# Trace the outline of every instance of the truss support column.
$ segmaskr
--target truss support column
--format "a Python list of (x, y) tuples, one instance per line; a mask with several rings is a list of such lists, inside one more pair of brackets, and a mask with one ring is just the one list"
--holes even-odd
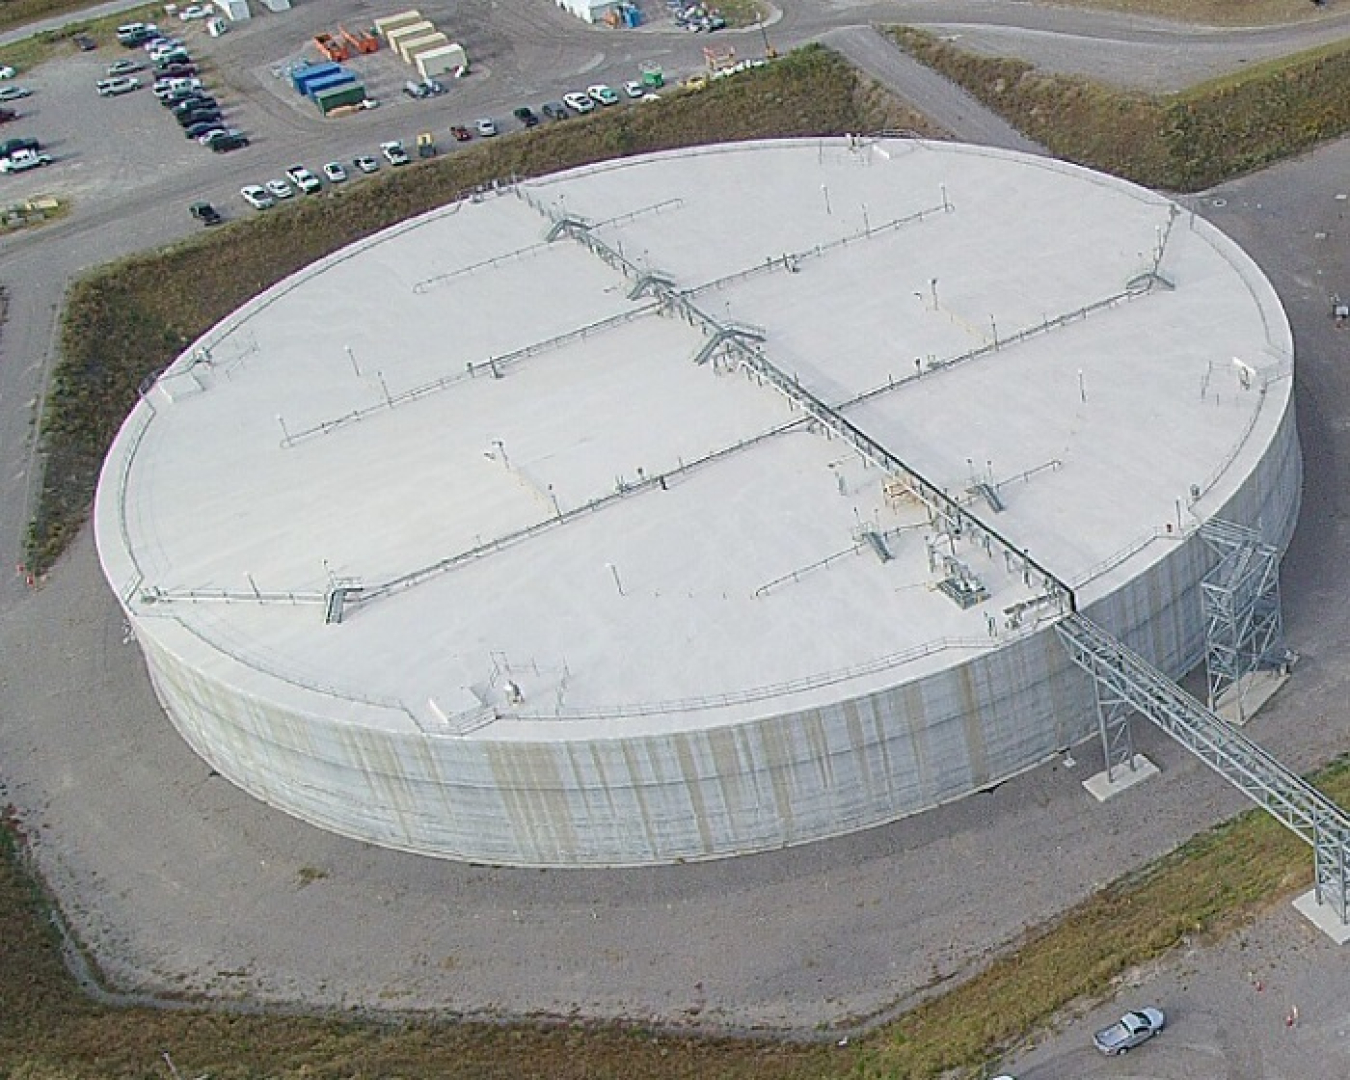
[(1336, 914), (1342, 926), (1350, 923), (1347, 916), (1350, 911), (1350, 884), (1347, 880), (1347, 847), (1350, 837), (1340, 835), (1339, 831), (1319, 823), (1314, 840), (1315, 869), (1314, 895), (1318, 904), (1330, 907)]
[(1093, 675), (1095, 700), (1099, 731), (1105, 763), (1105, 771), (1108, 785), (1116, 783), (1118, 773), (1135, 770), (1135, 759), (1131, 726), (1128, 718), (1133, 710), (1129, 702), (1110, 688), (1109, 684), (1096, 672), (1094, 663)]

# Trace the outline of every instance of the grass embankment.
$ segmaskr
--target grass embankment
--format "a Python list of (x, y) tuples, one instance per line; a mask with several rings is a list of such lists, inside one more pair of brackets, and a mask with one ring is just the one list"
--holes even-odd
[(1325, 15), (1332, 7), (1320, 8), (1309, 0), (1063, 0), (1065, 6), (1086, 8), (1153, 16), (1181, 23), (1202, 26), (1259, 26), (1283, 24), (1310, 20)]
[[(1311, 861), (1307, 848), (1258, 810), (1199, 837), (1133, 877), (1105, 889), (966, 983), (869, 1036), (843, 1048), (660, 1036), (638, 1030), (570, 1025), (565, 1027), (405, 1024), (102, 1007), (82, 996), (60, 963), (60, 943), (46, 916), (47, 902), (17, 857), (11, 834), (0, 826), (0, 1073), (32, 1080), (119, 1080), (162, 1075), (160, 1053), (167, 1048), (184, 1071), (208, 1072), (217, 1080), (252, 1077), (296, 1078), (437, 1077), (659, 1080), (712, 1077), (729, 1080), (879, 1080), (981, 1075), (990, 1060), (1076, 1002), (1100, 997), (1124, 973), (1165, 953), (1184, 939), (1231, 926), (1309, 880)], [(1343, 801), (1350, 793), (1350, 768), (1338, 764), (1321, 779), (1323, 790)]]
[(1297, 154), (1350, 130), (1350, 41), (1255, 65), (1175, 94), (1153, 95), (1119, 90), (1082, 78), (1047, 74), (1022, 61), (971, 54), (911, 28), (893, 28), (894, 38), (917, 58), (952, 79), (1058, 157), (1106, 171), (1158, 189), (1193, 192)]
[(659, 104), (644, 104), (555, 124), (457, 150), (440, 159), (395, 171), (242, 221), (167, 250), (133, 258), (102, 268), (75, 285), (69, 294), (61, 334), (60, 355), (41, 428), (46, 465), (39, 506), (28, 534), (27, 566), (39, 574), (51, 565), (84, 521), (102, 457), (146, 378), (163, 369), (184, 346), (251, 296), (329, 252), (408, 217), (443, 204), (494, 178), (537, 175), (593, 161), (675, 147), (755, 137), (822, 134), (895, 127), (923, 128), (924, 121), (866, 83), (833, 53), (817, 48), (719, 82), (700, 94), (671, 94)]
[[(76, 51), (72, 38), (83, 33), (94, 39), (102, 49), (116, 44), (115, 27), (132, 21), (151, 21), (164, 18), (162, 5), (150, 4), (101, 18), (78, 19), (56, 30), (42, 31), (0, 49), (0, 64), (16, 67), (20, 75), (55, 56)], [(0, 0), (0, 31), (12, 29), (52, 15), (76, 11), (89, 6), (87, 2), (61, 3), (56, 0)], [(115, 54), (108, 49), (107, 63), (122, 57), (122, 50), (117, 48)], [(53, 9), (41, 10), (19, 17), (13, 9)]]

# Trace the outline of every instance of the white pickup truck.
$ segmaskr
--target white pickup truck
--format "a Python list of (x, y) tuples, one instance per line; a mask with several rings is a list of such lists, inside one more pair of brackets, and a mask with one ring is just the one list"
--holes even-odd
[(17, 173), (44, 166), (52, 163), (52, 159), (48, 154), (30, 150), (19, 150), (10, 156), (0, 160), (0, 172), (9, 173)]

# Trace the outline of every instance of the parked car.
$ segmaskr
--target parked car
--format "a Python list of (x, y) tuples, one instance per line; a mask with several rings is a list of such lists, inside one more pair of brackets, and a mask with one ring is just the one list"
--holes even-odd
[(321, 190), (322, 185), (318, 177), (305, 167), (297, 164), (289, 167), (285, 170), (287, 178), (303, 193), (315, 193)]
[(140, 79), (133, 75), (125, 75), (99, 81), (96, 85), (98, 95), (106, 97), (117, 96), (128, 93), (140, 88), (142, 84)]
[(156, 66), (156, 72), (157, 78), (168, 79), (197, 77), (198, 72), (196, 65), (189, 63), (176, 63), (163, 66)]
[(631, 99), (640, 99), (646, 94), (646, 88), (642, 82), (638, 80), (630, 80), (623, 83), (623, 88), (626, 95)]
[(535, 126), (541, 121), (539, 117), (529, 106), (520, 106), (513, 111), (513, 115), (527, 128)]
[(124, 59), (115, 62), (108, 66), (106, 73), (108, 77), (114, 77), (133, 73), (138, 71), (143, 70), (143, 65), (136, 60), (128, 59)]
[(567, 107), (580, 114), (587, 113), (595, 109), (596, 103), (586, 94), (578, 92), (572, 92), (564, 95), (563, 100)]
[(74, 43), (80, 51), (92, 51), (97, 49), (97, 40), (86, 34), (76, 34), (72, 39)]
[(17, 100), (31, 96), (32, 91), (22, 86), (8, 86), (0, 88), (0, 102)]
[(335, 160), (322, 165), (322, 171), (326, 179), (331, 183), (340, 183), (344, 182), (348, 179), (348, 175), (343, 165)]
[(212, 11), (207, 7), (195, 4), (184, 8), (179, 11), (178, 16), (181, 21), (187, 22), (210, 17)]
[(452, 125), (450, 131), (454, 139), (462, 142), (471, 140), (473, 136), (472, 132), (466, 127), (462, 125)]
[(241, 190), (241, 195), (248, 204), (259, 211), (272, 207), (275, 201), (267, 190), (262, 186), (254, 184), (244, 186)]
[(25, 137), (17, 137), (0, 142), (0, 158), (8, 158), (21, 151), (39, 152), (41, 148), (39, 141), (35, 138)]
[(198, 121), (184, 127), (184, 134), (187, 139), (199, 141), (205, 136), (213, 132), (224, 130), (218, 119)]
[(192, 217), (208, 227), (222, 223), (223, 218), (210, 202), (197, 202), (190, 205), (189, 210)]
[(231, 133), (231, 129), (228, 129), (218, 124), (210, 126), (207, 130), (196, 137), (196, 141), (203, 146), (208, 146), (214, 141)]
[(15, 110), (2, 107), (0, 107), (0, 124), (12, 122), (18, 118), (18, 114)]
[(480, 118), (476, 123), (476, 130), (480, 137), (492, 137), (498, 135), (498, 128), (495, 120), (488, 118)]
[(278, 179), (274, 179), (266, 182), (265, 186), (268, 193), (276, 199), (280, 200), (292, 198), (294, 192), (290, 185), (286, 180)]
[(225, 135), (210, 140), (207, 144), (213, 152), (220, 153), (229, 152), (249, 145), (249, 141), (242, 133), (227, 131)]
[(612, 88), (605, 84), (595, 84), (587, 88), (587, 95), (598, 104), (605, 106), (610, 106), (619, 103), (620, 99), (618, 95)]
[(170, 107), (170, 110), (175, 116), (202, 109), (219, 109), (219, 104), (215, 98), (201, 91), (186, 91), (182, 97), (176, 99)]
[(381, 144), (380, 149), (383, 155), (391, 166), (400, 166), (408, 164), (411, 159), (400, 141), (389, 141)]
[(1150, 1039), (1165, 1028), (1165, 1017), (1162, 1011), (1151, 1007), (1128, 1012), (1116, 1023), (1095, 1033), (1093, 1041), (1097, 1049), (1108, 1055), (1122, 1054)]
[(353, 159), (354, 166), (360, 171), (367, 174), (376, 172), (379, 168), (379, 162), (377, 158), (366, 155), (360, 155)]
[(414, 81), (407, 81), (402, 88), (402, 92), (407, 96), (414, 99), (421, 99), (431, 96), (431, 92), (423, 83)]
[(223, 115), (218, 109), (208, 108), (203, 108), (180, 114), (176, 117), (181, 127), (185, 130), (197, 125), (208, 123), (213, 126), (221, 126)]
[(216, 99), (203, 91), (183, 90), (185, 91), (172, 91), (163, 95), (156, 95), (163, 106), (175, 113), (189, 110), (194, 107), (219, 107)]
[(562, 120), (567, 118), (569, 114), (565, 106), (562, 102), (550, 101), (543, 104), (541, 111), (544, 116), (552, 120)]
[(17, 173), (47, 165), (52, 163), (52, 158), (47, 154), (33, 150), (21, 149), (6, 157), (0, 159), (0, 172), (9, 173)]
[(140, 22), (134, 22), (118, 26), (115, 32), (119, 42), (125, 42), (129, 39), (141, 35), (153, 36), (158, 34), (157, 25)]
[(0, 67), (0, 80), (7, 80), (15, 77), (17, 73), (16, 69), (11, 66), (5, 65)]
[(148, 41), (159, 36), (158, 28), (154, 23), (127, 23), (116, 28), (116, 35), (120, 44), (127, 48), (136, 48)]

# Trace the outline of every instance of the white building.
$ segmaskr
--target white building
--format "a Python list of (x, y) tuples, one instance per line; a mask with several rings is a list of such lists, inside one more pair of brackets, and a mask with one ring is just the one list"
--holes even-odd
[(620, 6), (619, 0), (557, 0), (558, 6), (591, 24), (601, 21), (609, 12), (617, 10)]

